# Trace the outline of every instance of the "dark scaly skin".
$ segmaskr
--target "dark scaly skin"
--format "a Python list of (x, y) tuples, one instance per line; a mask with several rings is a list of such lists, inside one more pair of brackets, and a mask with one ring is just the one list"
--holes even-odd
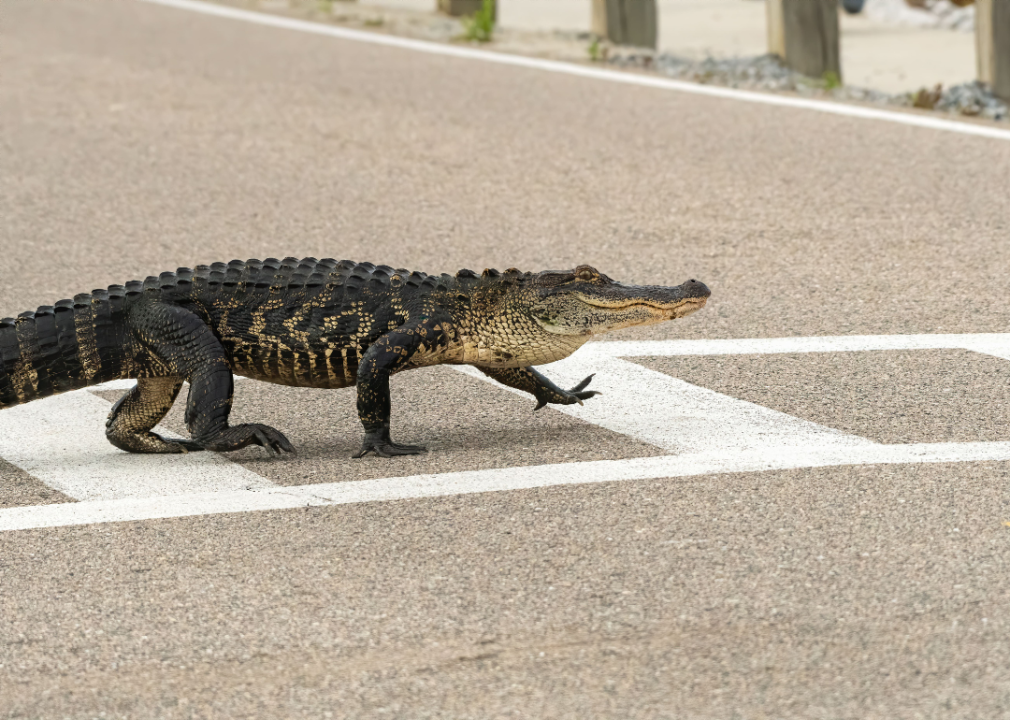
[[(567, 357), (596, 333), (673, 319), (702, 308), (710, 291), (695, 280), (674, 287), (621, 285), (585, 265), (571, 271), (531, 273), (462, 270), (455, 275), (433, 275), (349, 261), (286, 258), (215, 263), (99, 290), (0, 321), (0, 408), (116, 379), (137, 378), (139, 383), (111, 408), (106, 434), (114, 446), (137, 453), (178, 453), (201, 449), (232, 451), (256, 443), (277, 453), (294, 450), (281, 432), (261, 424), (229, 425), (234, 374), (285, 385), (326, 388), (357, 386), (357, 410), (366, 435), (358, 457), (373, 451), (382, 456), (417, 454), (424, 447), (396, 444), (390, 436), (389, 376), (404, 370), (443, 363), (474, 365), (495, 380), (534, 395), (538, 409), (547, 404), (577, 404), (599, 393), (585, 389), (592, 376), (568, 391), (558, 387), (532, 367)], [(169, 440), (151, 431), (175, 401), (184, 380), (191, 383), (185, 418), (193, 440)]]

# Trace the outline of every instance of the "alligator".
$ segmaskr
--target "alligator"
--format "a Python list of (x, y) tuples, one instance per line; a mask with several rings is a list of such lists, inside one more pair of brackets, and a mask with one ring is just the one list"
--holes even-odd
[[(390, 375), (406, 370), (440, 364), (468, 364), (503, 384), (532, 394), (539, 409), (548, 404), (579, 404), (599, 393), (586, 389), (593, 375), (565, 391), (534, 368), (569, 356), (594, 335), (631, 326), (651, 324), (682, 317), (703, 307), (710, 289), (693, 279), (674, 287), (624, 285), (584, 264), (567, 271), (521, 272), (515, 269), (432, 275), (363, 262), (286, 258), (199, 265), (85, 293), (0, 322), (0, 408), (119, 379), (136, 379), (136, 385), (112, 405), (106, 426), (107, 439), (116, 447), (133, 453), (182, 453), (194, 450), (233, 451), (255, 443), (277, 454), (294, 449), (282, 432), (260, 423), (229, 425), (234, 375), (291, 386), (325, 388), (357, 387), (357, 411), (365, 433), (357, 458), (372, 452), (384, 457), (417, 454), (425, 447), (395, 443), (390, 436)], [(184, 418), (192, 439), (169, 439), (152, 431), (174, 403), (184, 381), (190, 385)]]

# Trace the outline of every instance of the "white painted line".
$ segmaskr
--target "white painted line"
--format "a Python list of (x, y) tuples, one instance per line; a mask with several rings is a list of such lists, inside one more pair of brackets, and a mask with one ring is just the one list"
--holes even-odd
[[(735, 452), (777, 448), (789, 452), (796, 448), (863, 447), (876, 444), (869, 440), (697, 386), (618, 358), (638, 357), (844, 352), (895, 350), (966, 349), (1010, 359), (1010, 334), (948, 334), (940, 335), (799, 337), (757, 339), (590, 342), (569, 358), (546, 366), (543, 370), (562, 387), (571, 387), (590, 374), (597, 374), (590, 387), (604, 394), (582, 405), (552, 406), (555, 410), (675, 453)], [(492, 382), (475, 367), (454, 366), (461, 373)], [(505, 388), (524, 397), (521, 391)]]
[(270, 487), (273, 483), (216, 453), (198, 452), (172, 456), (131, 454), (115, 449), (103, 434), (111, 403), (85, 390), (50, 397), (3, 410), (0, 414), (0, 457), (18, 466), (50, 487), (78, 500), (106, 500)]
[(930, 334), (906, 335), (785, 337), (781, 338), (673, 340), (659, 341), (604, 341), (587, 343), (574, 357), (582, 356), (613, 357), (730, 355), (841, 352), (856, 352), (898, 350), (964, 349), (1010, 359), (1010, 333), (980, 333), (976, 334)]
[(139, 0), (145, 2), (260, 25), (439, 55), (513, 66), (612, 82), (767, 105), (809, 110), (843, 116), (881, 121), (1001, 140), (1010, 140), (1010, 130), (979, 124), (961, 122), (913, 112), (900, 112), (834, 102), (705, 85), (653, 76), (476, 49), (470, 47), (437, 43), (356, 30), (233, 8), (195, 0)]
[(120, 522), (229, 513), (413, 499), (569, 485), (705, 475), (847, 465), (1010, 461), (1010, 442), (893, 445), (822, 449), (797, 449), (790, 454), (777, 451), (754, 451), (727, 455), (723, 453), (704, 453), (613, 461), (560, 464), (285, 487), (178, 495), (143, 499), (135, 498), (0, 509), (0, 532), (110, 522)]
[[(549, 374), (562, 385), (573, 384), (591, 371), (599, 373), (593, 383), (607, 394), (581, 406), (566, 406), (561, 411), (680, 454), (627, 460), (563, 464), (281, 488), (212, 452), (169, 457), (124, 454), (108, 445), (102, 429), (110, 404), (87, 391), (77, 391), (0, 412), (0, 455), (52, 486), (84, 502), (0, 510), (0, 530), (209, 514), (427, 497), (572, 484), (836, 465), (1010, 460), (1010, 442), (883, 445), (705, 389), (620, 359), (635, 356), (752, 354), (917, 349), (968, 349), (1010, 359), (1010, 334), (965, 334), (953, 335), (865, 336), (591, 343), (570, 359), (550, 365)], [(465, 366), (459, 370), (491, 382), (482, 374)], [(115, 385), (128, 388), (130, 380)]]
[[(555, 410), (675, 453), (736, 453), (754, 450), (847, 447), (875, 445), (872, 441), (707, 389), (618, 358), (576, 354), (544, 369), (561, 387), (572, 387), (589, 374), (596, 373), (590, 388), (602, 391), (602, 396), (589, 400), (584, 405), (550, 406)], [(458, 370), (474, 377), (488, 379), (478, 369), (456, 365)], [(506, 387), (511, 392), (528, 397), (526, 393)]]

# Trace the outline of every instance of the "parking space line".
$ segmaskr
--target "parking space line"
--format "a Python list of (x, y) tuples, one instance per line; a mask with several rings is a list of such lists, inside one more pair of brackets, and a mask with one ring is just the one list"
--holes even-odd
[(978, 333), (974, 334), (933, 334), (795, 337), (648, 341), (605, 341), (588, 343), (579, 352), (581, 356), (594, 355), (600, 357), (639, 357), (806, 353), (883, 351), (888, 350), (914, 350), (965, 349), (1010, 359), (1010, 333)]
[[(549, 465), (281, 487), (215, 453), (194, 453), (183, 456), (139, 456), (120, 452), (107, 443), (102, 431), (109, 404), (89, 391), (76, 391), (0, 412), (0, 455), (47, 484), (82, 502), (0, 510), (0, 530), (69, 525), (428, 497), (575, 484), (835, 465), (993, 461), (1010, 461), (1010, 442), (883, 445), (687, 383), (630, 362), (621, 357), (965, 349), (1010, 359), (1010, 334), (989, 334), (815, 337), (589, 343), (575, 357), (550, 365), (549, 374), (561, 384), (572, 384), (591, 372), (599, 373), (593, 384), (607, 394), (584, 405), (558, 408), (575, 417), (639, 439), (676, 454), (648, 458)], [(490, 381), (475, 369), (459, 366), (459, 371)]]
[(431, 54), (468, 59), (612, 82), (753, 103), (807, 110), (849, 117), (873, 120), (1002, 140), (1010, 140), (1010, 130), (979, 124), (949, 120), (925, 113), (892, 111), (852, 104), (795, 97), (788, 95), (741, 90), (676, 80), (650, 75), (626, 72), (539, 58), (516, 55), (358, 30), (235, 8), (196, 0), (139, 0), (148, 3), (260, 25)]
[[(873, 445), (873, 441), (853, 435), (759, 405), (707, 389), (625, 360), (586, 352), (550, 365), (546, 372), (563, 387), (573, 386), (589, 374), (596, 373), (591, 388), (601, 391), (603, 395), (582, 405), (552, 406), (555, 410), (675, 453), (733, 452), (778, 448), (785, 452), (804, 447), (845, 447)], [(457, 365), (458, 370), (474, 377), (488, 378), (475, 368)], [(509, 388), (504, 388), (522, 396), (526, 393)]]
[(788, 454), (775, 450), (750, 451), (728, 454), (721, 452), (472, 471), (285, 487), (110, 500), (0, 509), (0, 532), (98, 523), (133, 521), (230, 513), (403, 500), (581, 484), (653, 479), (847, 465), (1010, 461), (1010, 442), (981, 442), (839, 447), (823, 449), (799, 448)]
[(78, 500), (106, 500), (270, 487), (273, 483), (216, 453), (201, 452), (170, 456), (129, 454), (115, 449), (104, 436), (105, 422), (111, 404), (85, 389), (39, 400), (28, 404), (5, 409), (0, 414), (0, 456), (29, 473), (50, 487)]

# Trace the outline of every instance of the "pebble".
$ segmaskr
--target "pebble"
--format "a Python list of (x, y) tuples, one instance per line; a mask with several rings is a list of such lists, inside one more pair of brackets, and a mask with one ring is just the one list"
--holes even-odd
[(912, 7), (904, 0), (866, 0), (863, 12), (870, 19), (889, 24), (917, 27), (947, 29), (965, 32), (973, 32), (975, 27), (975, 9), (973, 5), (961, 7), (949, 0), (922, 0), (922, 7)]
[(616, 66), (650, 68), (670, 77), (702, 83), (744, 89), (796, 92), (802, 95), (907, 107), (916, 106), (944, 112), (1006, 121), (1010, 115), (1007, 104), (992, 94), (988, 87), (976, 81), (945, 88), (935, 88), (896, 94), (891, 94), (875, 90), (844, 85), (836, 86), (825, 81), (807, 77), (786, 67), (777, 56), (769, 54), (744, 58), (691, 60), (666, 53), (654, 54), (638, 50), (612, 48), (607, 61)]

